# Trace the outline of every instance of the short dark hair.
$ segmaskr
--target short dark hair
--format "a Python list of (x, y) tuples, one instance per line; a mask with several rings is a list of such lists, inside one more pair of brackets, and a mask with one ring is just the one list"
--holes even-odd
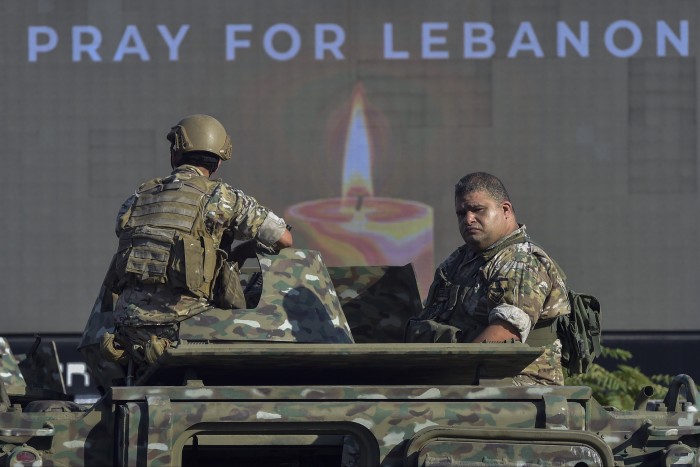
[(483, 191), (488, 193), (496, 202), (501, 203), (506, 201), (510, 202), (509, 196), (502, 182), (496, 177), (490, 174), (483, 172), (474, 172), (464, 176), (455, 184), (455, 198), (477, 191)]
[(219, 158), (207, 152), (201, 151), (192, 151), (174, 157), (174, 166), (177, 167), (181, 165), (188, 164), (204, 168), (211, 174), (218, 168)]

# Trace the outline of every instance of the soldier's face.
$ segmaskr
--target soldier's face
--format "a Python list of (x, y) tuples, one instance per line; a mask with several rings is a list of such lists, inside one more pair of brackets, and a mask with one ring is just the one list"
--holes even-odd
[(466, 244), (477, 251), (483, 251), (508, 234), (512, 229), (512, 217), (513, 213), (511, 203), (507, 201), (498, 204), (486, 191), (475, 191), (455, 198), (455, 209), (460, 233)]

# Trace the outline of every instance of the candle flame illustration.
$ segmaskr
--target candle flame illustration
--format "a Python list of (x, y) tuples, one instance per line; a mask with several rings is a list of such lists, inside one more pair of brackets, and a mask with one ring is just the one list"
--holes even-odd
[(359, 85), (354, 89), (344, 154), (342, 186), (343, 198), (356, 198), (355, 207), (359, 210), (362, 205), (362, 199), (367, 196), (373, 196), (372, 173), (371, 167), (374, 150), (366, 113), (367, 105), (363, 86)]
[[(338, 173), (338, 162), (342, 153), (342, 188), (340, 196), (306, 201), (288, 207), (284, 217), (295, 225), (295, 238), (308, 243), (304, 246), (321, 252), (328, 266), (360, 266), (365, 265), (388, 266), (402, 266), (412, 262), (418, 275), (421, 290), (425, 295), (432, 280), (433, 264), (433, 208), (420, 202), (379, 196), (373, 192), (375, 182), (379, 193), (386, 191), (388, 177), (395, 175), (401, 166), (395, 160), (397, 153), (391, 149), (391, 126), (381, 109), (393, 109), (391, 101), (380, 93), (374, 95), (371, 103), (361, 82), (356, 82), (350, 98), (343, 97), (328, 119), (325, 136), (327, 163), (326, 172)], [(331, 181), (331, 185), (337, 185), (339, 181), (328, 173), (323, 181)]]

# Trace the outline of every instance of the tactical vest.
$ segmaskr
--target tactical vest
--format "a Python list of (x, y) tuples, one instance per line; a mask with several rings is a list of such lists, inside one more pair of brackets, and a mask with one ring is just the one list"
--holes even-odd
[(426, 311), (430, 314), (426, 318), (445, 324), (449, 323), (461, 330), (458, 334), (461, 341), (469, 342), (488, 325), (488, 315), (484, 314), (479, 316), (475, 313), (468, 313), (465, 309), (455, 314), (455, 312), (465, 306), (464, 302), (466, 298), (475, 287), (480, 269), (488, 260), (483, 254), (475, 256), (470, 262), (469, 266), (472, 272), (464, 283), (454, 283), (449, 280), (455, 276), (457, 268), (463, 263), (467, 250), (463, 248), (449, 270), (442, 268), (438, 269), (438, 276), (431, 286), (426, 301)]
[(204, 206), (220, 184), (200, 175), (180, 181), (175, 174), (163, 179), (155, 179), (142, 185), (137, 193), (137, 198), (131, 210), (130, 217), (119, 239), (116, 269), (121, 287), (128, 284), (164, 284), (176, 291), (188, 292), (194, 296), (211, 300), (216, 276), (225, 256), (206, 229), (204, 222)]
[[(470, 342), (485, 328), (489, 325), (489, 317), (487, 312), (475, 313), (469, 313), (465, 308), (455, 315), (457, 310), (466, 306), (465, 301), (475, 286), (482, 266), (506, 248), (512, 245), (525, 242), (530, 239), (524, 234), (517, 234), (498, 245), (475, 256), (469, 266), (473, 272), (464, 283), (453, 283), (448, 279), (454, 277), (457, 270), (463, 262), (468, 249), (463, 248), (458, 256), (452, 264), (449, 271), (442, 268), (438, 270), (438, 278), (431, 286), (426, 301), (426, 310), (429, 314), (421, 318), (433, 320), (438, 323), (449, 323), (460, 330), (458, 339), (464, 342)], [(556, 329), (553, 325), (554, 319), (538, 320), (527, 341), (532, 344), (536, 340), (538, 345), (545, 345), (554, 342), (557, 338)]]

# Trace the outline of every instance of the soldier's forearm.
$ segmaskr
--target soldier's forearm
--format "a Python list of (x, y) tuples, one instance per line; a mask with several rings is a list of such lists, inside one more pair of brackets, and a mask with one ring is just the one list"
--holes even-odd
[(484, 329), (479, 335), (474, 338), (472, 342), (476, 343), (487, 342), (501, 342), (513, 340), (520, 341), (520, 336), (514, 325), (502, 320), (496, 320)]

